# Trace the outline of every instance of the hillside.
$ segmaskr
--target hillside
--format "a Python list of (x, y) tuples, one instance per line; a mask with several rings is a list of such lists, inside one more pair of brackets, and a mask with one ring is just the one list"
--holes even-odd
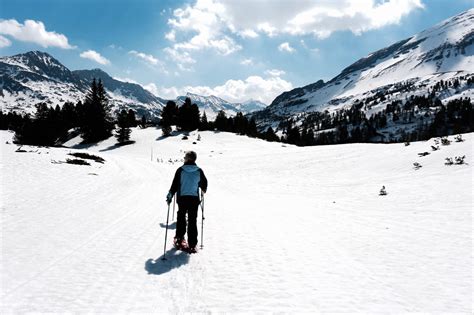
[[(2, 182), (2, 198), (1, 313), (52, 312), (90, 313), (279, 312), (380, 313), (385, 312), (472, 313), (472, 156), (473, 133), (463, 135), (466, 141), (441, 147), (440, 151), (430, 152), (434, 141), (412, 143), (409, 147), (402, 144), (352, 144), (303, 148), (258, 140), (227, 133), (201, 132), (201, 142), (195, 132), (185, 141), (179, 136), (161, 139), (159, 129), (133, 129), (134, 145), (117, 147), (113, 138), (88, 147), (77, 145), (79, 138), (65, 144), (71, 148), (21, 147), (25, 152), (16, 152), (18, 146), (11, 144), (12, 133), (0, 131)], [(168, 234), (167, 261), (162, 261), (166, 216), (165, 197), (184, 152), (187, 148), (197, 150), (199, 163), (209, 180), (209, 188), (205, 198), (204, 249), (192, 257), (170, 248), (175, 226), (172, 222)], [(106, 162), (83, 166), (62, 163), (71, 152), (88, 152), (103, 157)], [(445, 158), (466, 155), (467, 165), (444, 166)], [(378, 196), (382, 186), (386, 187), (388, 195)], [(413, 170), (413, 162), (421, 163), (422, 168)], [(418, 153), (426, 151), (432, 154), (419, 158)]]
[[(430, 95), (441, 100), (444, 105), (454, 98), (474, 97), (474, 84), (469, 82), (469, 78), (474, 78), (474, 9), (471, 9), (438, 24), (413, 36), (370, 54), (342, 70), (340, 74), (327, 82), (321, 80), (303, 87), (296, 88), (278, 96), (269, 107), (256, 114), (262, 126), (277, 126), (281, 122), (291, 118), (301, 122), (308, 114), (327, 111), (331, 113), (350, 108), (359, 103), (364, 105), (363, 110), (367, 118), (386, 109), (388, 105), (398, 101), (403, 104), (408, 99)], [(451, 84), (435, 90), (443, 81)], [(462, 82), (457, 86), (451, 86), (456, 81)], [(422, 111), (421, 116), (427, 112)]]
[(34, 113), (36, 103), (44, 102), (52, 106), (61, 106), (66, 102), (76, 103), (83, 100), (93, 78), (101, 79), (111, 100), (114, 110), (118, 110), (124, 107), (133, 109), (140, 115), (145, 115), (157, 118), (165, 101), (155, 96), (137, 84), (118, 81), (99, 69), (89, 70), (71, 71), (52, 56), (44, 52), (38, 51), (32, 51), (26, 53), (0, 58), (0, 109), (7, 111), (15, 111), (23, 113)]
[[(168, 101), (153, 94), (138, 84), (121, 81), (112, 77), (101, 69), (83, 70), (70, 70), (49, 54), (41, 51), (32, 51), (26, 53), (13, 56), (0, 57), (0, 109), (6, 112), (15, 111), (22, 113), (34, 113), (36, 104), (44, 102), (51, 106), (63, 106), (65, 102), (76, 103), (83, 100), (93, 79), (102, 80), (111, 102), (114, 111), (132, 108), (140, 118), (143, 114), (150, 119), (155, 120), (159, 118), (161, 110)], [(175, 101), (179, 104), (183, 104), (185, 97), (190, 97), (198, 106), (201, 112), (206, 112), (207, 118), (214, 119), (221, 110), (225, 111), (228, 116), (232, 116), (239, 112), (248, 113), (263, 109), (267, 105), (257, 101), (250, 100), (240, 103), (232, 103), (215, 96), (203, 96), (191, 93), (177, 97)]]

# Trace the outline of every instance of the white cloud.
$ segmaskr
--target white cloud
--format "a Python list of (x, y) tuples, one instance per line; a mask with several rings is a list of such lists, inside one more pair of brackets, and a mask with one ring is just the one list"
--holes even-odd
[[(189, 51), (194, 51), (210, 49), (222, 55), (229, 55), (243, 48), (229, 35), (229, 26), (224, 20), (225, 12), (225, 7), (216, 0), (197, 0), (195, 4), (179, 8), (173, 11), (173, 17), (167, 21), (171, 29), (164, 37), (175, 44), (166, 48), (166, 52), (171, 56), (181, 70), (193, 70), (188, 66), (196, 61), (189, 56)], [(252, 37), (258, 34), (250, 30), (247, 32), (242, 32), (242, 36)], [(179, 32), (181, 41), (176, 41), (176, 37)], [(182, 61), (187, 59), (187, 63)]]
[(239, 35), (244, 38), (255, 38), (259, 37), (258, 33), (251, 29), (246, 29), (240, 32), (239, 31)]
[(103, 65), (107, 65), (110, 64), (110, 61), (104, 57), (102, 56), (97, 52), (93, 50), (89, 50), (82, 52), (80, 55), (80, 57), (87, 59), (89, 59)]
[(163, 98), (172, 99), (180, 95), (184, 95), (188, 92), (206, 96), (213, 95), (220, 97), (231, 102), (242, 102), (251, 99), (258, 100), (267, 104), (271, 103), (275, 97), (285, 91), (291, 90), (293, 86), (291, 83), (275, 75), (271, 75), (265, 78), (260, 76), (250, 76), (244, 80), (236, 80), (232, 79), (227, 81), (223, 84), (215, 87), (203, 86), (185, 86), (180, 88), (176, 87), (160, 88), (158, 89), (157, 94)]
[(278, 46), (278, 50), (283, 52), (283, 51), (291, 53), (292, 53), (296, 50), (293, 47), (292, 48), (288, 42), (285, 42), (283, 43)]
[(273, 77), (278, 77), (284, 75), (286, 72), (282, 70), (274, 69), (269, 70), (265, 71), (265, 75), (266, 74)]
[(107, 48), (119, 50), (123, 50), (123, 47), (119, 46), (120, 45), (111, 44), (107, 46), (109, 47)]
[(192, 58), (188, 52), (184, 51), (179, 51), (175, 49), (167, 47), (163, 50), (168, 56), (170, 59), (176, 62), (180, 70), (185, 71), (192, 71), (192, 67), (189, 67), (193, 64), (196, 63), (196, 60)]
[(72, 49), (76, 47), (70, 45), (66, 36), (52, 31), (46, 31), (45, 25), (41, 21), (27, 20), (26, 19), (23, 25), (14, 19), (8, 20), (0, 20), (0, 34), (11, 36), (15, 39), (21, 41), (35, 43), (45, 48), (50, 47), (57, 47), (65, 49)]
[(171, 31), (165, 34), (165, 38), (170, 41), (174, 42), (176, 39), (176, 35), (174, 30)]
[(250, 57), (249, 59), (245, 59), (240, 62), (241, 65), (253, 65), (253, 61)]
[(132, 83), (136, 84), (140, 84), (137, 81), (130, 78), (124, 77), (126, 78), (117, 77), (113, 77), (113, 79), (124, 82)]
[(134, 50), (130, 50), (132, 51), (129, 51), (129, 54), (133, 55), (143, 60), (149, 64), (153, 65), (157, 65), (159, 61), (159, 60), (152, 55), (143, 53), (142, 52), (138, 52)]
[(150, 83), (146, 85), (143, 85), (143, 88), (147, 90), (156, 96), (160, 96), (160, 97), (162, 96), (158, 94), (158, 90), (157, 86), (154, 83)]
[(0, 48), (2, 48), (6, 47), (11, 46), (11, 41), (7, 38), (3, 36), (0, 35)]
[(276, 36), (278, 31), (276, 27), (273, 26), (267, 22), (263, 22), (265, 23), (260, 23), (256, 25), (256, 30), (264, 33), (270, 37), (272, 37)]
[[(399, 23), (401, 18), (409, 14), (414, 10), (424, 7), (421, 0), (387, 0), (383, 1), (367, 0), (321, 0), (277, 1), (267, 0), (238, 2), (230, 0), (221, 0), (224, 5), (228, 21), (238, 30), (249, 29), (264, 33), (270, 36), (281, 33), (295, 35), (313, 34), (321, 39), (330, 36), (333, 32), (349, 30), (356, 34), (390, 25)], [(271, 7), (271, 14), (260, 14), (266, 12)]]
[(262, 34), (272, 37), (279, 34), (300, 35), (312, 34), (319, 38), (325, 38), (338, 31), (350, 31), (356, 34), (394, 24), (398, 24), (402, 18), (413, 11), (424, 7), (422, 0), (297, 0), (270, 0), (248, 1), (222, 0), (196, 0), (195, 3), (178, 9), (173, 12), (173, 18), (169, 19), (168, 23), (172, 29), (173, 35), (166, 36), (171, 40), (175, 40), (175, 35), (179, 32), (186, 40), (176, 45), (174, 49), (197, 49), (212, 48), (223, 54), (229, 54), (243, 48), (230, 36), (235, 35), (245, 38), (254, 38)]

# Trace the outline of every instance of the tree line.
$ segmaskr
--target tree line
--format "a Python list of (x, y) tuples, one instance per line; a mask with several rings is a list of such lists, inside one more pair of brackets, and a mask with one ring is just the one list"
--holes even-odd
[[(84, 143), (94, 143), (108, 138), (112, 135), (116, 125), (116, 136), (119, 143), (123, 143), (129, 141), (130, 135), (130, 127), (136, 127), (138, 124), (134, 110), (123, 110), (119, 112), (116, 119), (112, 116), (110, 103), (104, 87), (101, 80), (97, 81), (94, 78), (84, 100), (76, 103), (67, 102), (61, 107), (50, 107), (45, 103), (40, 103), (35, 106), (36, 110), (33, 116), (28, 114), (22, 115), (12, 112), (5, 114), (0, 111), (0, 129), (9, 129), (15, 131), (14, 142), (22, 144), (49, 146), (59, 145), (67, 140), (70, 130), (74, 128), (83, 138)], [(145, 124), (146, 120), (143, 116), (140, 124)]]
[(197, 129), (201, 131), (210, 130), (214, 130), (230, 132), (253, 137), (259, 136), (255, 119), (249, 119), (240, 112), (233, 117), (228, 117), (224, 111), (219, 111), (214, 121), (209, 121), (205, 112), (204, 111), (201, 117), (198, 106), (192, 102), (191, 98), (186, 98), (184, 103), (180, 107), (173, 101), (168, 101), (166, 105), (162, 110), (160, 124), (163, 136), (170, 136), (172, 129), (172, 125), (176, 126), (178, 130), (185, 131), (191, 131)]
[[(281, 131), (278, 136), (272, 127), (258, 128), (254, 115), (246, 115), (239, 113), (229, 118), (224, 111), (220, 111), (214, 121), (208, 119), (205, 112), (201, 114), (197, 105), (188, 97), (180, 107), (173, 101), (168, 101), (161, 113), (160, 125), (163, 136), (170, 136), (173, 126), (182, 131), (202, 130), (213, 130), (230, 132), (271, 141), (277, 141), (303, 146), (363, 142), (388, 142), (424, 140), (435, 137), (474, 131), (473, 104), (469, 98), (452, 99), (445, 105), (435, 96), (442, 88), (456, 88), (465, 84), (472, 84), (473, 78), (468, 76), (451, 81), (439, 81), (426, 96), (411, 96), (404, 100), (395, 100), (388, 103), (384, 109), (368, 116), (365, 113), (379, 102), (386, 101), (388, 96), (381, 92), (363, 101), (357, 101), (349, 108), (345, 108), (331, 113), (327, 111), (307, 113), (281, 121), (276, 128)], [(49, 107), (44, 103), (36, 104), (36, 112), (33, 116), (16, 114), (15, 112), (4, 113), (0, 111), (0, 129), (10, 129), (15, 131), (15, 141), (22, 144), (43, 145), (59, 145), (66, 140), (72, 128), (76, 135), (80, 134), (86, 144), (109, 138), (114, 132), (118, 142), (123, 144), (130, 141), (131, 127), (141, 126), (145, 127), (149, 125), (144, 115), (138, 122), (133, 110), (121, 110), (115, 118), (111, 115), (110, 104), (102, 82), (94, 79), (84, 100), (75, 104), (67, 102), (61, 107)], [(386, 132), (389, 128), (398, 129), (397, 133)]]
[[(362, 103), (357, 103), (348, 109), (344, 109), (331, 113), (327, 111), (308, 114), (303, 117), (295, 117), (279, 123), (279, 129), (283, 130), (281, 141), (302, 146), (365, 142), (401, 142), (427, 140), (431, 138), (474, 131), (473, 103), (470, 98), (461, 98), (451, 100), (444, 106), (439, 99), (428, 96), (413, 96), (403, 104), (402, 101), (397, 100), (387, 105), (385, 109), (367, 117)], [(381, 133), (389, 127), (393, 130), (387, 134)], [(411, 127), (405, 131), (404, 126)], [(398, 134), (393, 132), (398, 130)]]

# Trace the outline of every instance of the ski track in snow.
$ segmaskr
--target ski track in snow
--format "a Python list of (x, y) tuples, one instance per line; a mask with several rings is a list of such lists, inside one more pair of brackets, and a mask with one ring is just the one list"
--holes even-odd
[[(186, 142), (178, 136), (160, 140), (158, 129), (133, 129), (135, 144), (116, 148), (112, 138), (92, 147), (79, 149), (22, 147), (31, 152), (15, 153), (17, 146), (11, 144), (11, 133), (1, 131), (1, 251), (1, 314), (32, 312), (117, 313), (182, 312), (447, 312), (472, 313), (472, 134), (463, 135), (466, 141), (445, 146), (425, 157), (418, 157), (417, 153), (429, 150), (433, 141), (412, 143), (408, 148), (401, 144), (354, 144), (302, 148), (257, 140), (225, 133), (200, 132), (203, 141), (191, 144), (197, 136), (194, 132)], [(178, 163), (167, 162), (182, 158), (183, 151), (191, 148), (198, 152), (198, 161), (209, 180), (209, 191), (205, 198), (204, 247), (196, 256), (174, 250), (171, 245), (175, 230), (171, 205), (166, 261), (162, 261), (167, 207), (164, 200)], [(65, 160), (68, 152), (84, 150), (102, 156), (107, 162), (83, 166), (50, 163)], [(468, 165), (444, 166), (444, 158), (465, 155)], [(387, 188), (388, 196), (377, 196), (383, 184)], [(424, 165), (420, 170), (413, 170), (413, 161)], [(197, 222), (201, 234), (201, 210)], [(76, 139), (66, 144), (74, 147)]]

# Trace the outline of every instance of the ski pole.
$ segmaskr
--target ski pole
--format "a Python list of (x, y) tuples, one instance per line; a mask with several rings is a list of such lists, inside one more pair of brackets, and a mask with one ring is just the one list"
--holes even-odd
[(167, 238), (167, 234), (169, 218), (170, 204), (168, 203), (167, 219), (166, 226), (165, 239), (164, 248), (164, 252), (162, 260), (166, 260), (166, 250)]
[(204, 217), (204, 195), (201, 190), (201, 205), (202, 215), (201, 232), (201, 243), (200, 248), (203, 249), (203, 231)]
[(173, 216), (172, 221), (174, 221), (175, 213), (176, 198), (176, 194), (173, 199)]

